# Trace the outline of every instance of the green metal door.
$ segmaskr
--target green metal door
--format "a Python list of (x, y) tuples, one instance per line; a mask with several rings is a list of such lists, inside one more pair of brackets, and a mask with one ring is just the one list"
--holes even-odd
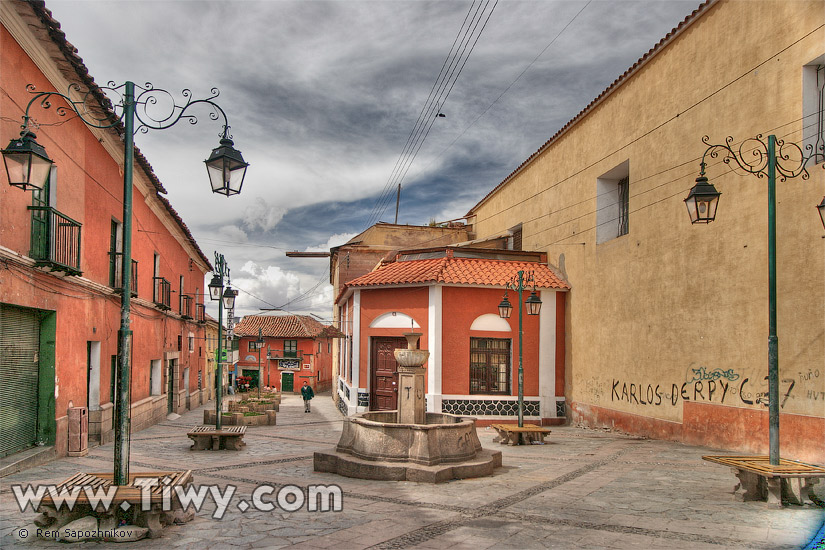
[(0, 381), (0, 457), (10, 454), (35, 445), (37, 438), (38, 401), (38, 357), (40, 320), (37, 311), (0, 304)]
[(282, 383), (281, 392), (293, 392), (293, 378), (294, 374), (291, 372), (282, 372)]

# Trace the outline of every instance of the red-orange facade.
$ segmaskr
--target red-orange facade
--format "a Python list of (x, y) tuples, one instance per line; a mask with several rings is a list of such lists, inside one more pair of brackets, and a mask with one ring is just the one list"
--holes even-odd
[[(339, 340), (337, 393), (341, 410), (348, 414), (370, 410), (392, 410), (397, 402), (392, 395), (396, 387), (391, 366), (387, 367), (389, 349), (406, 346), (403, 335), (411, 332), (420, 333), (417, 347), (431, 351), (426, 365), (427, 411), (474, 415), (483, 423), (516, 421), (517, 415), (519, 338), (518, 333), (518, 293), (508, 292), (515, 311), (510, 319), (500, 319), (497, 308), (504, 295), (504, 283), (520, 270), (553, 274), (535, 288), (544, 302), (539, 316), (523, 315), (522, 353), (524, 409), (526, 420), (548, 424), (561, 421), (564, 416), (564, 387), (557, 382), (564, 379), (564, 305), (567, 286), (537, 257), (531, 259), (533, 263), (487, 259), (466, 260), (452, 257), (452, 250), (429, 252), (435, 255), (443, 253), (443, 262), (399, 258), (396, 262), (347, 283), (338, 299), (340, 327), (345, 336)], [(531, 291), (531, 287), (522, 295), (525, 300)]]
[[(4, 386), (17, 383), (35, 398), (36, 408), (17, 415), (10, 414), (5, 396), (0, 444), (0, 457), (36, 445), (54, 446), (59, 456), (67, 450), (67, 410), (71, 407), (88, 407), (90, 442), (108, 442), (112, 436), (112, 365), (117, 352), (121, 313), (120, 254), (123, 240), (123, 146), (115, 130), (93, 130), (74, 115), (59, 116), (60, 99), (52, 99), (49, 110), (35, 103), (30, 113), (38, 125), (36, 138), (54, 162), (47, 190), (35, 191), (9, 186), (4, 169), (0, 182), (0, 341), (6, 358), (0, 366)], [(168, 413), (196, 407), (209, 396), (209, 387), (202, 313), (204, 274), (212, 267), (173, 208), (160, 194), (162, 188), (142, 155), (137, 151), (133, 203), (131, 316), (132, 342), (131, 370), (132, 432), (164, 419)], [(14, 9), (6, 9), (0, 32), (0, 113), (0, 140), (4, 145), (19, 135), (26, 106), (32, 97), (26, 85), (34, 85), (38, 91), (59, 91), (64, 78), (86, 87), (91, 81), (78, 58), (65, 57), (68, 45), (45, 19), (27, 3), (14, 2)], [(34, 432), (30, 433), (33, 413), (36, 417)]]

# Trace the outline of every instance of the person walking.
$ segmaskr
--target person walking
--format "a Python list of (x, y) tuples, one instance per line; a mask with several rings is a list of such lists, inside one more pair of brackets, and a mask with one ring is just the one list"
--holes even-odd
[(310, 413), (310, 401), (314, 396), (314, 392), (312, 388), (305, 379), (301, 390), (301, 394), (304, 401), (305, 413)]

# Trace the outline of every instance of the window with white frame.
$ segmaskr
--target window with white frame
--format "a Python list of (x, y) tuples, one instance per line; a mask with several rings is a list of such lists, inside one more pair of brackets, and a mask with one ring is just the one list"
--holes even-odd
[(815, 154), (815, 158), (810, 161), (808, 166), (825, 162), (825, 54), (803, 67), (803, 122), (802, 126), (803, 152), (807, 155)]
[(625, 161), (597, 178), (596, 244), (599, 244), (629, 233), (629, 161)]

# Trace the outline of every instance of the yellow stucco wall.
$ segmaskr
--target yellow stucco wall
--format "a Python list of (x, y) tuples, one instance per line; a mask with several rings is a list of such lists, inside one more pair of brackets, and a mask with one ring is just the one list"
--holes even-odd
[[(668, 421), (682, 422), (685, 400), (766, 411), (759, 399), (767, 390), (768, 280), (767, 276), (767, 180), (731, 170), (717, 158), (710, 161), (706, 174), (722, 194), (715, 223), (691, 226), (683, 200), (697, 177), (705, 133), (717, 144), (730, 134), (737, 144), (747, 137), (772, 133), (789, 142), (802, 141), (802, 67), (825, 53), (825, 1), (754, 1), (723, 1), (713, 4), (603, 100), (476, 207), (470, 220), (480, 239), (523, 222), (524, 250), (542, 250), (566, 275), (572, 287), (567, 303), (567, 399), (571, 401)], [(825, 191), (825, 172), (821, 164), (810, 169), (810, 180), (792, 179), (777, 184), (779, 369), (781, 412), (825, 418), (825, 233), (815, 210)], [(629, 161), (630, 209), (628, 234), (596, 245), (597, 178), (625, 161)]]

